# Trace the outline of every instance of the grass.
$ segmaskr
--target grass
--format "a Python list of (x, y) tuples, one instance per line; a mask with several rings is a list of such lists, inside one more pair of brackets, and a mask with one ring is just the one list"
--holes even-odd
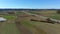
[[(1, 26), (0, 30), (0, 34), (20, 34), (20, 32), (17, 28), (15, 23), (9, 23), (3, 22), (5, 23), (0, 23), (0, 28)], [(10, 15), (4, 15), (3, 17), (9, 20), (17, 18), (15, 17), (17, 16)], [(22, 12), (18, 12), (17, 14), (22, 14)]]
[(19, 34), (19, 30), (17, 28), (15, 22), (14, 24), (10, 23), (11, 24), (6, 24), (6, 26), (4, 28), (6, 32), (5, 34)]
[[(36, 24), (33, 22), (25, 20), (23, 24), (25, 27), (26, 27), (35, 34), (46, 34), (46, 32), (45, 32), (41, 29), (36, 27)], [(37, 23), (37, 22), (36, 21), (36, 23)], [(33, 24), (32, 25), (32, 23), (33, 23)]]
[(23, 14), (23, 12), (18, 12), (15, 14)]
[(10, 24), (6, 23), (0, 23), (1, 28), (0, 32), (2, 33), (0, 34), (19, 34), (20, 33), (18, 29), (17, 28), (15, 23), (8, 23)]
[(46, 17), (50, 17), (51, 18), (60, 20), (60, 14), (57, 14), (56, 11), (45, 11), (47, 12), (42, 12), (40, 13), (46, 16)]
[(10, 20), (11, 19), (15, 19), (16, 17), (17, 16), (13, 16), (9, 15), (10, 16), (5, 16), (3, 17)]
[(60, 20), (60, 14), (56, 14), (52, 16), (48, 16), (51, 18)]
[[(51, 12), (48, 11), (44, 13), (41, 14), (46, 14), (46, 17), (50, 17), (51, 18), (60, 20), (60, 14), (58, 14), (54, 11), (49, 11)], [(47, 16), (48, 15), (50, 16)]]
[(27, 21), (23, 21), (25, 22), (23, 24), (29, 27), (33, 26), (34, 25), (29, 23), (31, 22)]
[(39, 12), (32, 12), (34, 11), (28, 13), (36, 14)]
[(56, 14), (56, 11), (42, 11), (39, 13), (44, 14)]
[(55, 19), (60, 20), (60, 14), (57, 14), (56, 11), (43, 11), (39, 12), (35, 13), (37, 12), (29, 12), (35, 14), (39, 13), (43, 16)]

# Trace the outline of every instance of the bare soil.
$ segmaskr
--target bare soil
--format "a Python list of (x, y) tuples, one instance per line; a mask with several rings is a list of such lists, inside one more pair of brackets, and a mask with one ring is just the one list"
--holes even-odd
[(24, 26), (21, 24), (17, 22), (16, 21), (16, 25), (19, 30), (20, 30), (21, 34), (32, 34), (31, 30), (30, 32), (29, 30), (30, 29), (28, 29)]
[(15, 24), (16, 23), (17, 28), (20, 30), (21, 34), (32, 34), (32, 32), (22, 24), (24, 19), (26, 18), (24, 17), (28, 17), (28, 16), (21, 14), (23, 15), (18, 15), (18, 19), (17, 17)]
[(35, 17), (33, 17), (29, 15), (25, 14), (21, 15), (18, 15), (18, 19), (17, 17), (15, 24), (16, 23), (17, 28), (20, 30), (21, 34), (45, 34), (47, 33), (42, 30), (34, 26), (28, 27), (23, 25), (23, 22), (27, 20), (29, 21), (31, 18), (38, 19)]

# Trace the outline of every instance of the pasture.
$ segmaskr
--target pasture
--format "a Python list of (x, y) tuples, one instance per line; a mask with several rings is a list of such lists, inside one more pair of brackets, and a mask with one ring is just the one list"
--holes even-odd
[(5, 22), (0, 22), (0, 34), (20, 34), (20, 32), (16, 26), (15, 21), (14, 23), (14, 18), (15, 20), (16, 16), (8, 15), (4, 15), (2, 16), (8, 20)]
[(55, 11), (44, 11), (36, 12), (38, 11), (32, 12), (34, 11), (30, 12), (28, 13), (30, 13), (39, 15), (51, 18), (60, 20), (60, 14), (57, 14), (57, 11), (53, 10)]
[[(2, 16), (8, 20), (5, 22), (0, 22), (0, 34), (60, 34), (60, 24), (54, 24), (43, 22), (33, 21), (29, 20), (32, 18), (37, 19), (39, 18), (32, 16), (28, 14), (26, 14), (22, 12), (16, 12), (16, 14), (12, 15), (4, 15)], [(60, 17), (59, 15), (60, 15), (60, 14), (55, 13), (57, 12), (55, 11), (40, 11), (42, 12), (38, 11), (40, 12), (35, 11), (34, 13), (33, 11), (28, 13), (36, 14), (40, 16), (40, 15), (43, 16), (55, 19), (60, 20), (59, 16)], [(17, 17), (16, 18), (16, 16), (17, 16)]]
[(1, 23), (0, 21), (0, 34), (19, 34), (19, 31), (17, 27), (16, 28), (16, 24), (11, 22), (12, 23), (6, 23), (8, 22)]

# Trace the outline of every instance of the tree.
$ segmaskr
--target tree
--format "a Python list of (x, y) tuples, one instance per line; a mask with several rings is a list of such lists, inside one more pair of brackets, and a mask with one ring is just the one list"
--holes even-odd
[(57, 10), (57, 13), (60, 14), (60, 10)]

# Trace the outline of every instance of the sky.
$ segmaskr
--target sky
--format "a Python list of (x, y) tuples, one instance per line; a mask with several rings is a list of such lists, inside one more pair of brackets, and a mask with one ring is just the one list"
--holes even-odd
[(60, 0), (0, 0), (0, 8), (26, 8), (39, 9), (60, 9)]

